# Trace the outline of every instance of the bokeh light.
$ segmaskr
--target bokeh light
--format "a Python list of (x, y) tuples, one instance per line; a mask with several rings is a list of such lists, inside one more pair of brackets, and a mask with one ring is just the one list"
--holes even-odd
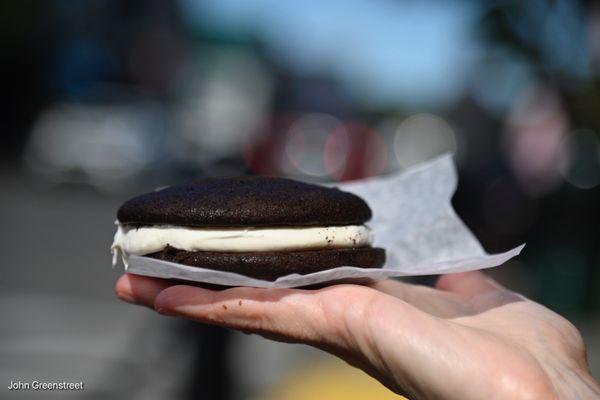
[(510, 164), (516, 176), (523, 184), (523, 188), (535, 195), (542, 195), (556, 188), (562, 181), (561, 171), (567, 166), (569, 156), (564, 140), (568, 132), (569, 122), (564, 108), (557, 96), (550, 88), (540, 87), (532, 87), (516, 104), (510, 115), (508, 127), (506, 132), (507, 148)]
[(326, 140), (323, 153), (325, 166), (328, 172), (333, 178), (338, 180), (342, 178), (348, 162), (347, 158), (352, 145), (350, 135), (344, 126), (339, 126), (329, 134)]
[(103, 189), (110, 190), (127, 182), (156, 160), (156, 141), (152, 138), (161, 128), (159, 114), (156, 108), (119, 108), (108, 106), (88, 106), (73, 104), (64, 104), (48, 110), (39, 117), (34, 126), (24, 153), (24, 160), (31, 170), (52, 181), (78, 181), (91, 184)]
[(289, 130), (286, 136), (285, 153), (297, 171), (302, 174), (314, 177), (324, 177), (332, 172), (328, 170), (328, 166), (338, 170), (343, 167), (343, 160), (337, 156), (324, 156), (326, 149), (326, 144), (331, 133), (341, 129), (339, 138), (329, 145), (343, 152), (347, 150), (347, 144), (344, 148), (343, 137), (344, 133), (341, 121), (331, 115), (320, 113), (310, 113), (302, 116), (296, 120)]
[[(188, 157), (204, 165), (226, 155), (237, 154), (240, 142), (244, 141), (254, 127), (261, 123), (267, 113), (267, 106), (272, 94), (272, 83), (264, 66), (253, 54), (244, 51), (227, 49), (222, 51), (205, 51), (204, 57), (189, 65), (181, 77), (178, 87), (179, 100), (176, 104), (175, 115), (180, 126), (183, 138), (188, 142)], [(207, 67), (205, 58), (211, 60)]]
[[(343, 129), (339, 129), (332, 134), (332, 141), (344, 143), (344, 145), (339, 147), (347, 149), (345, 154), (339, 154), (335, 156), (338, 158), (345, 156), (345, 163), (344, 168), (331, 172), (334, 177), (339, 180), (352, 180), (381, 174), (386, 170), (388, 163), (388, 148), (383, 138), (374, 130), (364, 124), (356, 122), (349, 122), (344, 125)], [(345, 144), (348, 138), (347, 147)]]
[(395, 133), (394, 142), (394, 150), (398, 163), (403, 167), (407, 167), (445, 153), (455, 153), (457, 150), (457, 141), (454, 130), (447, 121), (435, 115), (429, 114), (417, 114), (409, 117), (400, 123)]

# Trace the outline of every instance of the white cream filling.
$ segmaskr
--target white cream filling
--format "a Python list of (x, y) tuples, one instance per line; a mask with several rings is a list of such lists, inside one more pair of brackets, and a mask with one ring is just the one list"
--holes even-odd
[(309, 227), (232, 228), (209, 229), (168, 225), (158, 225), (137, 227), (117, 222), (118, 227), (111, 247), (114, 265), (119, 254), (125, 258), (129, 255), (142, 255), (160, 251), (168, 245), (175, 248), (188, 251), (246, 252), (253, 251), (280, 251), (318, 249), (345, 248), (369, 246), (373, 243), (374, 236), (369, 227), (363, 225)]

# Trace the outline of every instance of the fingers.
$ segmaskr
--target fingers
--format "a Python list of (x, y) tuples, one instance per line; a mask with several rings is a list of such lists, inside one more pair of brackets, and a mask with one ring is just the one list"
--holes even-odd
[(501, 306), (510, 303), (527, 300), (524, 297), (503, 287), (490, 278), (485, 275), (480, 271), (473, 271), (463, 273), (444, 275), (439, 278), (436, 287), (445, 291), (462, 296), (471, 307), (474, 314), (486, 311), (492, 308)]
[(441, 318), (451, 318), (463, 315), (469, 312), (470, 308), (464, 301), (462, 297), (453, 293), (439, 290), (421, 285), (410, 284), (396, 280), (389, 279), (369, 285), (373, 288), (382, 292), (398, 298), (416, 307), (422, 311)]
[(115, 291), (118, 297), (122, 300), (130, 303), (143, 305), (150, 308), (154, 308), (154, 301), (157, 295), (163, 290), (175, 284), (174, 283), (161, 279), (142, 276), (127, 273), (120, 277), (115, 286)]
[(500, 285), (480, 271), (470, 271), (461, 273), (441, 275), (436, 284), (436, 288), (446, 291), (466, 296), (471, 297), (491, 292), (496, 292), (505, 290)]

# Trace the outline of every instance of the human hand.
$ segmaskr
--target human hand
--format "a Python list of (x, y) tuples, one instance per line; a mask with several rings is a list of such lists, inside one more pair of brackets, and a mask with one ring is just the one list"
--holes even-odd
[(500, 286), (480, 271), (441, 276), (435, 289), (391, 280), (379, 282), (370, 286), (336, 285), (317, 290), (291, 289), (263, 289), (239, 287), (215, 291), (158, 279), (126, 274), (117, 281), (116, 291), (120, 299), (152, 308), (162, 314), (178, 316), (257, 334), (279, 341), (305, 343), (327, 351), (370, 374), (392, 390), (413, 399), (515, 399), (600, 398), (600, 388), (589, 372), (583, 341), (577, 329), (564, 318), (548, 309)]

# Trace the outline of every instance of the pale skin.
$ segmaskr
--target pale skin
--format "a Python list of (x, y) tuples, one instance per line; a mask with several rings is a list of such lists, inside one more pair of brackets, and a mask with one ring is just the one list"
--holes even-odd
[(393, 391), (414, 399), (600, 399), (600, 387), (590, 374), (583, 341), (577, 329), (563, 317), (540, 305), (502, 287), (480, 271), (441, 276), (434, 288), (388, 280), (368, 286), (350, 285), (336, 285), (317, 290), (236, 288), (217, 291), (129, 274), (122, 275), (116, 286), (117, 295), (125, 301), (146, 306), (166, 315), (178, 316), (201, 322), (258, 334), (273, 340), (309, 344), (335, 355), (370, 374)]

